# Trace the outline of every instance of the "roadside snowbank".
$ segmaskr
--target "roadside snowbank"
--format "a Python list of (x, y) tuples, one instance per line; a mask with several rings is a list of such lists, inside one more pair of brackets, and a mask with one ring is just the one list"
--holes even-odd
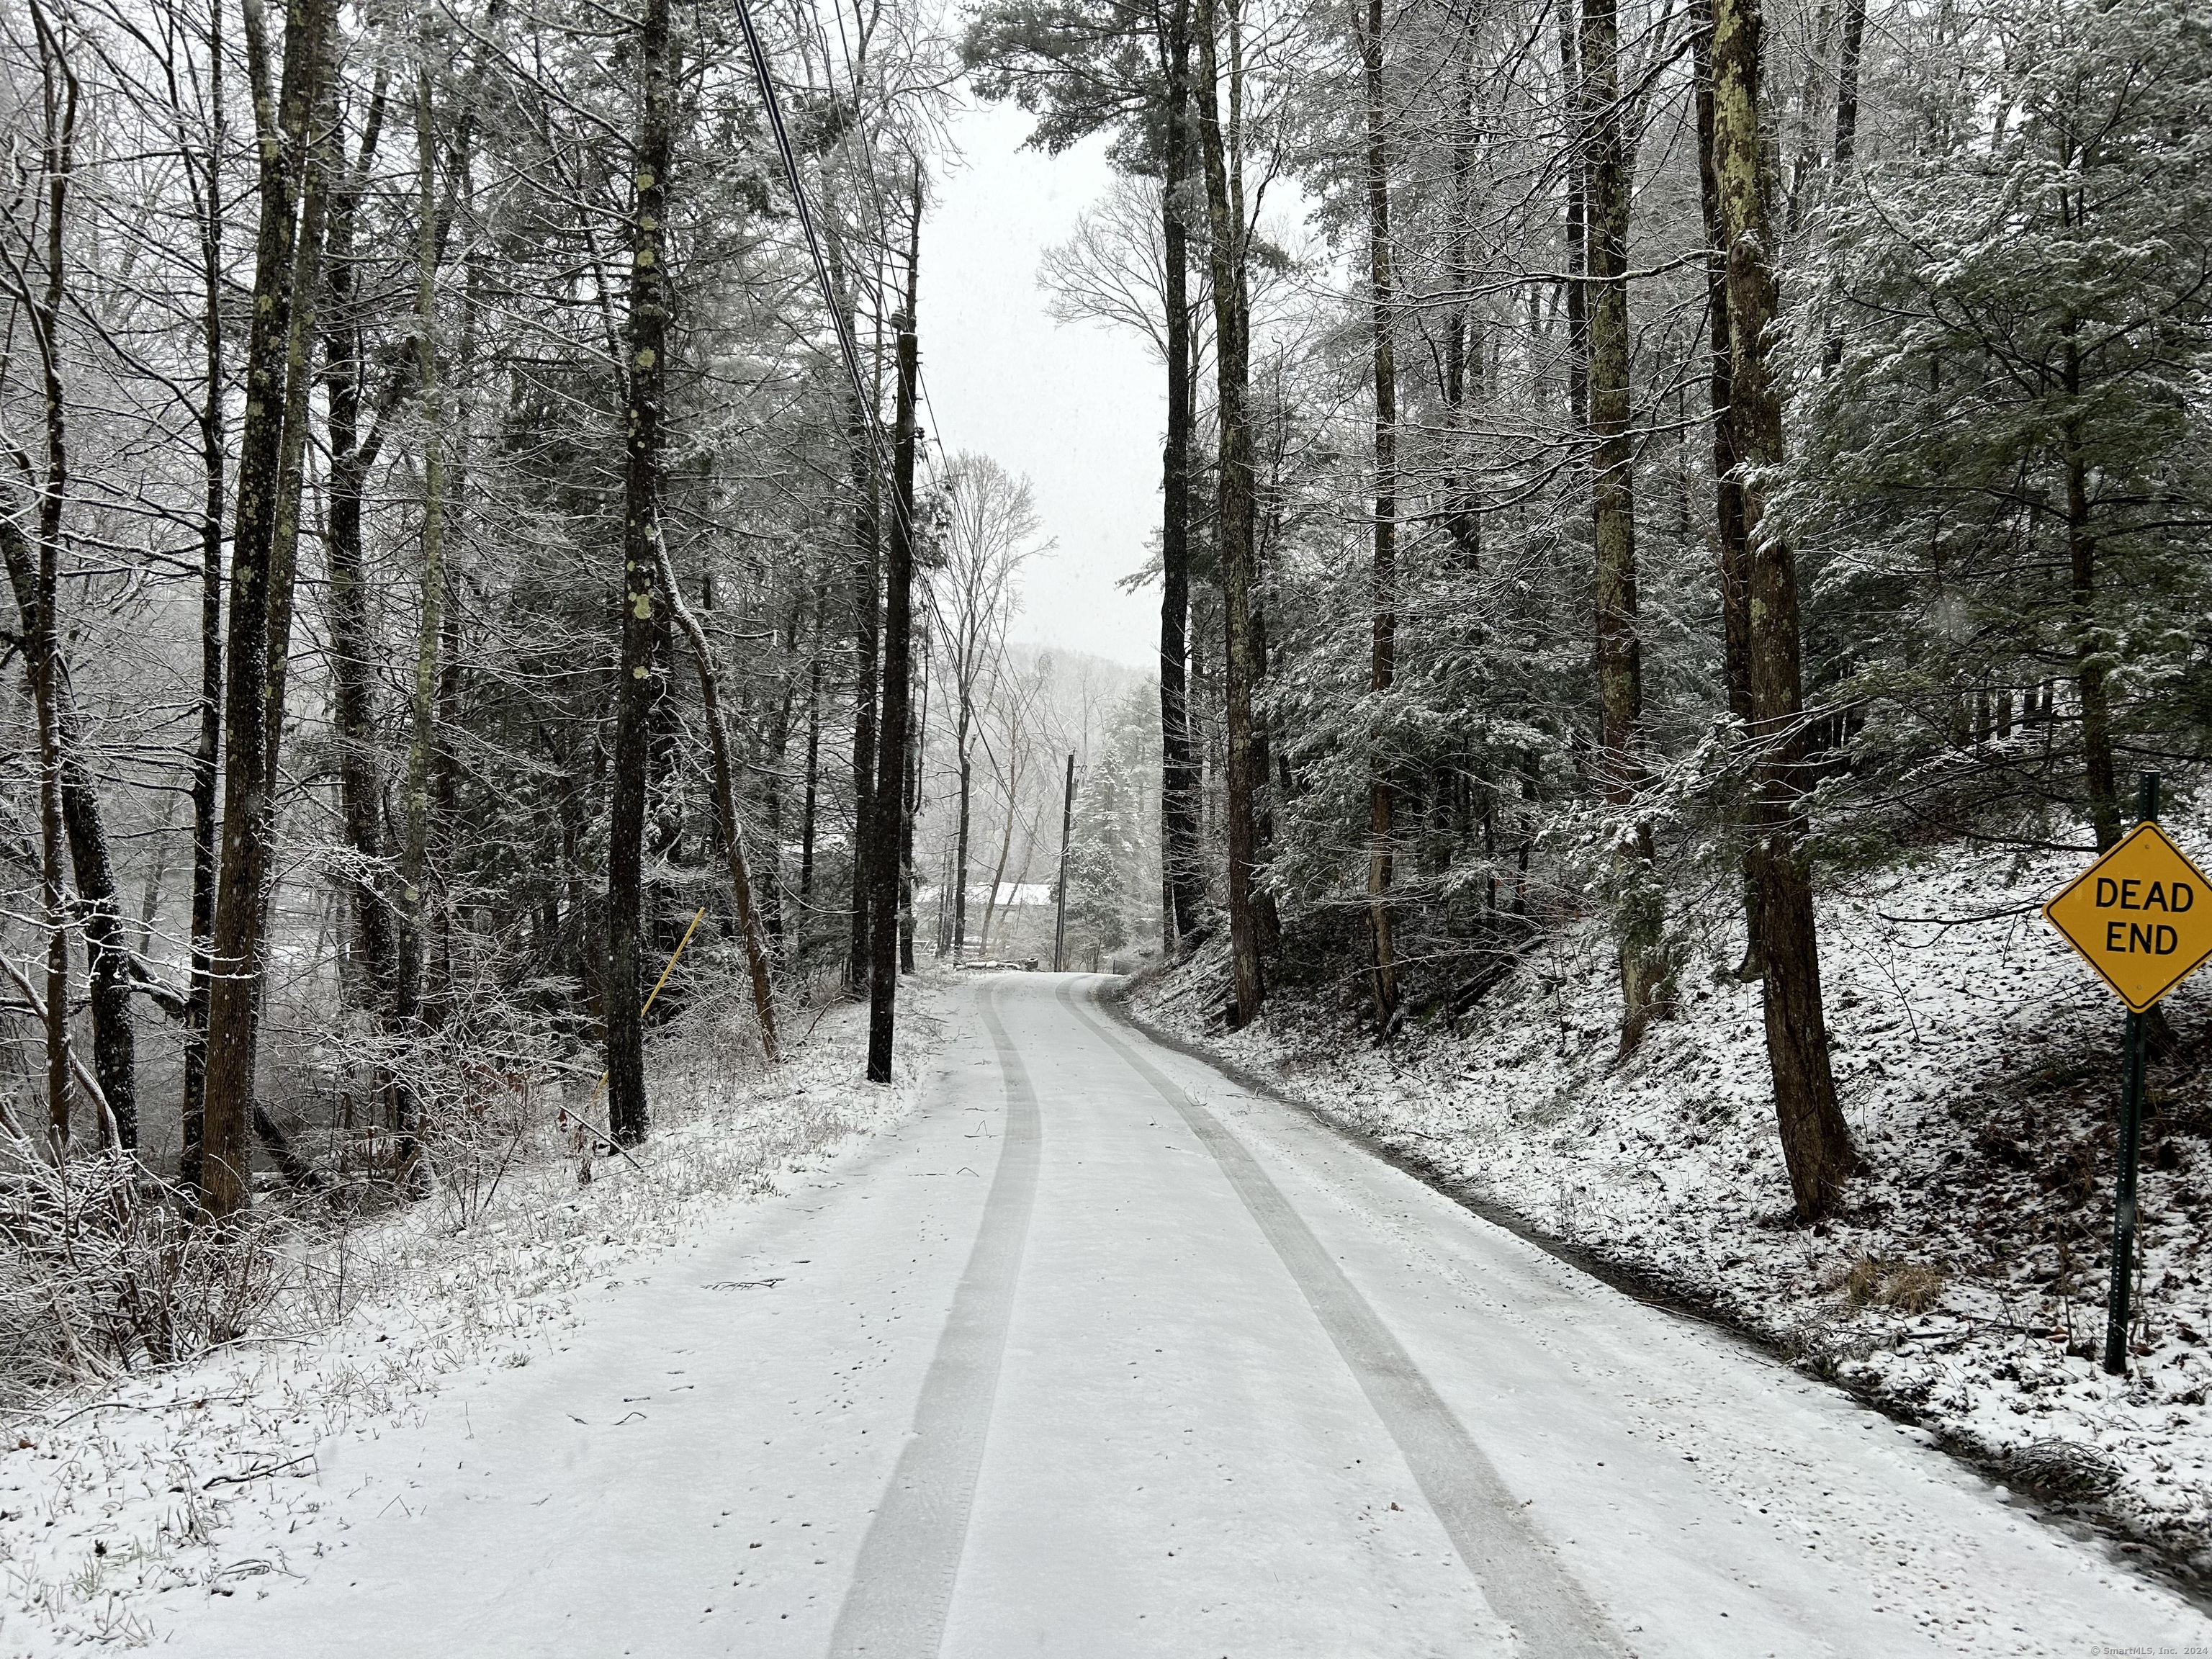
[[(1218, 946), (1136, 988), (1132, 1011), (1376, 1140), (1436, 1178), (1777, 1345), (1803, 1365), (1913, 1420), (2058, 1507), (2096, 1516), (2201, 1580), (2212, 1575), (2212, 973), (2168, 999), (2179, 1051), (2151, 1067), (2141, 1190), (2142, 1252), (2131, 1376), (2108, 1378), (2099, 1367), (2109, 1252), (2122, 1010), (2036, 913), (2080, 860), (1946, 849), (1862, 881), (1822, 902), (1824, 986), (1841, 1099), (1867, 1165), (1839, 1217), (1808, 1230), (1795, 1225), (1772, 1115), (1758, 988), (1716, 975), (1709, 962), (1684, 969), (1680, 1018), (1653, 1026), (1638, 1054), (1617, 1067), (1618, 971), (1602, 930), (1588, 925), (1555, 933), (1457, 1024), (1417, 1014), (1391, 1045), (1377, 1048), (1357, 1016), (1358, 984), (1278, 994), (1253, 1029), (1227, 1034), (1215, 1012), (1226, 968)], [(2185, 846), (2203, 847), (2203, 825), (2177, 830)]]
[(0, 1655), (25, 1659), (92, 1641), (137, 1646), (160, 1637), (165, 1596), (234, 1592), (290, 1568), (282, 1550), (246, 1555), (227, 1547), (228, 1538), (292, 1535), (321, 1507), (314, 1474), (319, 1445), (418, 1419), (451, 1376), (473, 1365), (523, 1366), (561, 1345), (580, 1321), (579, 1292), (652, 1269), (654, 1256), (713, 1226), (730, 1206), (780, 1191), (909, 1110), (940, 1035), (947, 986), (926, 978), (905, 1002), (897, 1085), (879, 1091), (858, 1083), (867, 1036), (865, 1007), (833, 1007), (772, 1073), (762, 1073), (749, 1020), (732, 1000), (699, 1012), (648, 1045), (657, 1123), (635, 1165), (618, 1157), (595, 1159), (589, 1185), (578, 1186), (578, 1158), (551, 1098), (533, 1102), (519, 1140), (522, 1150), (489, 1197), (447, 1194), (315, 1241), (267, 1328), (197, 1363), (133, 1376), (0, 1419)]

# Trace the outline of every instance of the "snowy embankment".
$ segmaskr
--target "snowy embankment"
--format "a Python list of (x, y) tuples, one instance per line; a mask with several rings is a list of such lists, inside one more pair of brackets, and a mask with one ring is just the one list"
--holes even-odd
[[(1822, 905), (1824, 981), (1840, 1097), (1866, 1164), (1841, 1215), (1808, 1230), (1795, 1224), (1772, 1115), (1759, 993), (1696, 961), (1683, 969), (1680, 1017), (1653, 1026), (1638, 1054), (1617, 1066), (1618, 986), (1608, 941), (1594, 925), (1557, 932), (1457, 1024), (1418, 1012), (1392, 1045), (1377, 1048), (1355, 1014), (1360, 983), (1277, 994), (1254, 1029), (1226, 1034), (1217, 1012), (1225, 969), (1218, 947), (1136, 988), (1132, 1012), (1379, 1142), (1437, 1181), (1776, 1345), (1803, 1366), (1882, 1405), (2056, 1506), (2096, 1516), (2201, 1580), (2212, 1571), (2212, 969), (2167, 1000), (2179, 1048), (2151, 1066), (2141, 1188), (2142, 1250), (2130, 1377), (2101, 1371), (2123, 1011), (2043, 921), (2036, 907), (2085, 860), (1942, 850), (1832, 893)], [(2176, 828), (2185, 847), (2208, 844), (2201, 823)]]
[(131, 1376), (0, 1418), (0, 1656), (20, 1659), (94, 1640), (137, 1645), (159, 1638), (167, 1597), (238, 1593), (291, 1567), (268, 1540), (301, 1534), (306, 1552), (325, 1550), (301, 1529), (323, 1504), (315, 1475), (318, 1446), (417, 1420), (449, 1379), (473, 1366), (522, 1366), (560, 1347), (583, 1318), (582, 1292), (653, 1273), (656, 1256), (713, 1230), (733, 1206), (778, 1192), (908, 1110), (941, 1033), (945, 986), (927, 980), (903, 1002), (897, 1085), (879, 1090), (859, 1082), (866, 1039), (866, 1007), (834, 1007), (765, 1074), (735, 998), (696, 1012), (647, 1045), (656, 1127), (635, 1158), (599, 1158), (580, 1186), (580, 1153), (551, 1092), (525, 1104), (514, 1129), (516, 1154), (495, 1182), (454, 1183), (404, 1211), (299, 1235), (283, 1288), (253, 1334), (191, 1364)]

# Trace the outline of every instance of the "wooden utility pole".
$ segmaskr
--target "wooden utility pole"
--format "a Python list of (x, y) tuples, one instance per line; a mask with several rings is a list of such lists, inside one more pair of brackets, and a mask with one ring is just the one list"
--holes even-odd
[(873, 821), (868, 851), (870, 1036), (866, 1077), (877, 1084), (891, 1081), (901, 940), (899, 918), (910, 703), (911, 624), (918, 345), (915, 330), (920, 229), (923, 202), (922, 178), (917, 161), (911, 184), (906, 301), (896, 324), (897, 369), (892, 513), (887, 546), (881, 702), (878, 732), (878, 761), (873, 784)]
[(1067, 869), (1072, 835), (1073, 810), (1075, 795), (1075, 757), (1072, 752), (1066, 758), (1063, 811), (1062, 840), (1058, 863), (1054, 972), (1064, 972)]

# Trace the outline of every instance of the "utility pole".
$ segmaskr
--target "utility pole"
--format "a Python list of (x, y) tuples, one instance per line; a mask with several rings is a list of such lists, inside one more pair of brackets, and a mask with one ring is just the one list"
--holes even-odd
[(1075, 795), (1075, 756), (1071, 752), (1066, 760), (1063, 814), (1063, 832), (1058, 871), (1054, 972), (1063, 972), (1066, 910), (1066, 882), (1068, 854), (1072, 834), (1073, 807)]
[(910, 705), (910, 661), (918, 362), (915, 318), (923, 186), (918, 163), (911, 181), (905, 305), (894, 320), (897, 370), (894, 447), (892, 516), (887, 545), (878, 760), (872, 801), (874, 821), (870, 841), (870, 1033), (866, 1076), (873, 1083), (891, 1082), (897, 982), (901, 953), (902, 876), (906, 850), (903, 821), (907, 800)]

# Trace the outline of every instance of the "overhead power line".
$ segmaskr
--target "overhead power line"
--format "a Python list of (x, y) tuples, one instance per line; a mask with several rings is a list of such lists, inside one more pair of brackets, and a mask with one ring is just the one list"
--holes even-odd
[[(874, 148), (864, 139), (859, 149), (860, 169), (875, 221), (877, 246), (886, 248), (891, 246), (889, 211)], [(921, 461), (939, 486), (944, 483), (943, 471), (930, 453), (933, 447), (943, 457), (945, 451), (925, 368), (918, 366), (916, 374), (917, 399), (928, 414), (919, 447)], [(843, 59), (856, 127), (860, 125), (866, 92), (860, 66), (846, 29), (843, 9), (832, 2), (838, 33), (838, 56)], [(822, 24), (819, 5), (810, 0), (805, 9), (812, 22), (814, 37), (822, 52), (825, 75), (834, 88), (836, 76), (829, 40)], [(879, 283), (872, 283), (873, 299), (880, 312), (883, 298)]]
[(811, 255), (819, 290), (831, 319), (843, 361), (879, 460), (888, 460), (877, 409), (868, 390), (844, 312), (839, 304), (774, 83), (765, 48), (746, 0), (735, 0), (737, 13), (762, 96)]

